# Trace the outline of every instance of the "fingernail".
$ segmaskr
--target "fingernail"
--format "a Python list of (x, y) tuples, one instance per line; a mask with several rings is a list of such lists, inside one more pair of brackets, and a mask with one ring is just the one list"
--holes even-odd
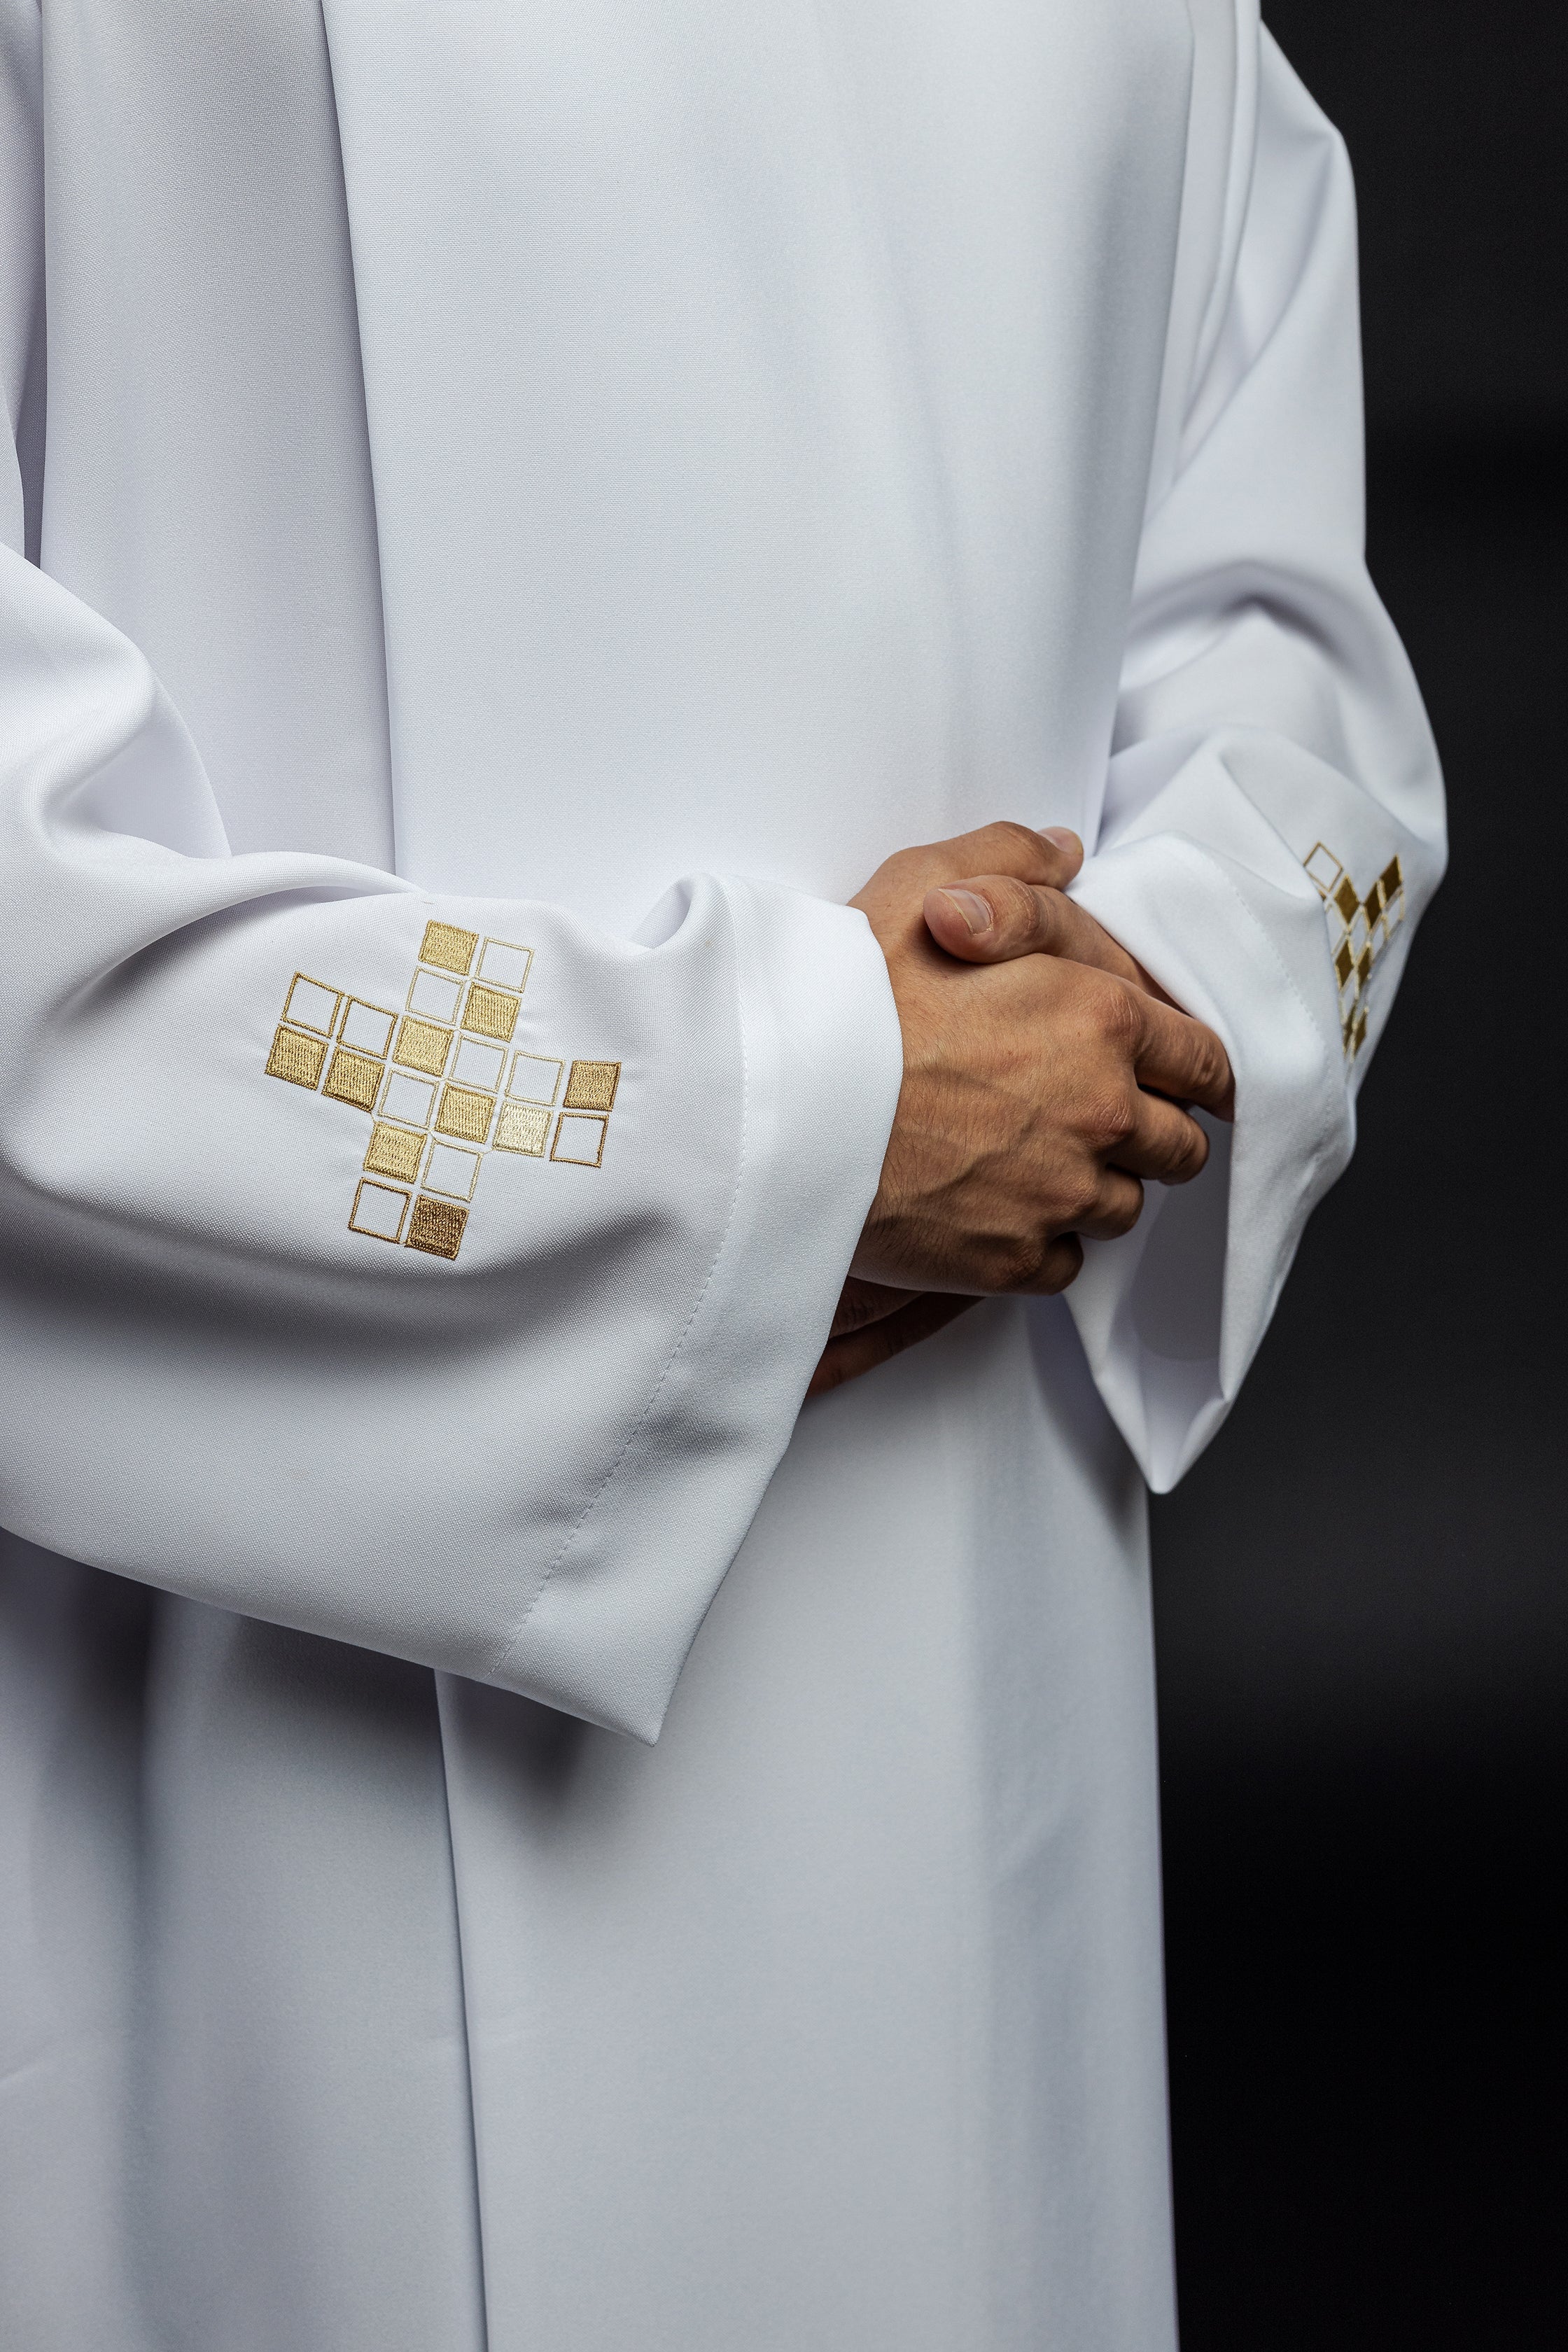
[(1051, 842), (1065, 852), (1071, 854), (1080, 851), (1082, 845), (1078, 835), (1069, 828), (1055, 826), (1041, 828), (1042, 837)]
[(991, 928), (994, 918), (990, 904), (979, 894), (958, 887), (945, 887), (941, 894), (958, 908), (971, 935), (975, 937)]

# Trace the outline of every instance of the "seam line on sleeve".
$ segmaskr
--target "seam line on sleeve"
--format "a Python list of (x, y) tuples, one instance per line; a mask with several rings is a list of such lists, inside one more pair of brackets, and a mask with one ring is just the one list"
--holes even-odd
[(751, 1102), (750, 1060), (743, 992), (740, 970), (741, 944), (727, 893), (722, 899), (735, 960), (735, 995), (742, 1064), (742, 1100), (736, 1173), (724, 1223), (703, 1282), (658, 1373), (641, 1412), (633, 1423), (598, 1483), (563, 1538), (521, 1616), (486, 1671), (487, 1680), (496, 1678), (510, 1662), (552, 1580), (591, 1514), (603, 1498), (632, 1444), (650, 1420), (660, 1393), (699, 1315), (724, 1255), (734, 1221), (746, 1168)]

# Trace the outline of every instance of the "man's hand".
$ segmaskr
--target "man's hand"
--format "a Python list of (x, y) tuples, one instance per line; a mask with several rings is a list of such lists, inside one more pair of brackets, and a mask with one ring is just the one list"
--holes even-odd
[(831, 1328), (831, 1335), (807, 1387), (808, 1400), (874, 1369), (938, 1330), (978, 1301), (973, 1297), (946, 1292), (914, 1292), (851, 1277), (846, 1282)]
[[(1169, 1005), (1174, 1003), (1147, 971), (1086, 911), (1062, 893), (1082, 866), (1082, 846), (1077, 835), (1062, 829), (1037, 838), (1052, 845), (1053, 855), (1042, 860), (1061, 877), (1051, 885), (1009, 873), (974, 876), (950, 886), (928, 887), (923, 903), (924, 921), (932, 938), (953, 957), (973, 963), (996, 963), (1031, 953), (1053, 954), (1116, 975)], [(984, 835), (964, 837), (978, 841), (1012, 827), (992, 827)]]
[(905, 1077), (879, 1189), (826, 1350), (807, 1392), (818, 1395), (930, 1335), (981, 1294), (1059, 1291), (1081, 1267), (1081, 1234), (1103, 1238), (1128, 1232), (1142, 1209), (1142, 1180), (1185, 1182), (1205, 1164), (1207, 1139), (1182, 1105), (1194, 1102), (1224, 1118), (1232, 1112), (1232, 1076), (1219, 1039), (1174, 1008), (1144, 971), (1087, 913), (1060, 894), (1082, 862), (1077, 836), (1004, 824), (889, 859), (853, 902), (866, 913), (885, 952), (904, 1037)]
[[(886, 955), (904, 1039), (905, 1074), (881, 1181), (851, 1272), (860, 1277), (909, 1289), (977, 1293), (1058, 1291), (1081, 1265), (1080, 1234), (1109, 1238), (1130, 1231), (1142, 1207), (1142, 1179), (1184, 1182), (1205, 1164), (1207, 1141), (1184, 1103), (1228, 1115), (1232, 1076), (1217, 1037), (1141, 986), (1137, 965), (1059, 893), (1058, 880), (1079, 863), (1076, 840), (1050, 841), (1022, 827), (999, 825), (933, 848), (906, 852), (888, 861), (854, 901), (867, 915)], [(1001, 960), (966, 966), (933, 939), (925, 916), (929, 902), (952, 944), (985, 939), (968, 920), (967, 898), (988, 907), (1003, 899)], [(1068, 961), (1076, 947), (1096, 962)]]

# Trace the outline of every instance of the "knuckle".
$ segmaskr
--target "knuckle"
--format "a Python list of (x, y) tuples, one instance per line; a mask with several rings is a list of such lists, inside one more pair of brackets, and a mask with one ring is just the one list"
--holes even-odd
[(1184, 1122), (1184, 1131), (1174, 1156), (1169, 1181), (1179, 1183), (1186, 1182), (1202, 1171), (1209, 1155), (1209, 1139), (1196, 1122), (1189, 1118)]
[(1042, 1235), (1018, 1235), (1009, 1244), (1003, 1255), (998, 1288), (1009, 1293), (1032, 1291), (1038, 1286), (1043, 1266), (1048, 1253), (1048, 1244)]
[(1105, 1042), (1123, 1056), (1131, 1056), (1141, 1037), (1141, 1022), (1139, 1010), (1130, 988), (1110, 975), (1099, 976), (1101, 983), (1096, 992), (1096, 1007), (1100, 1034)]
[(1134, 1131), (1137, 1122), (1137, 1103), (1131, 1088), (1118, 1087), (1091, 1096), (1085, 1108), (1082, 1125), (1086, 1141), (1097, 1154), (1102, 1154), (1125, 1143)]
[(991, 896), (1001, 925), (1010, 943), (1023, 950), (1036, 946), (1041, 928), (1040, 908), (1037, 894), (1026, 881), (1013, 877), (1001, 877), (987, 882), (987, 893)]
[(1042, 853), (1041, 838), (1032, 828), (1021, 823), (1010, 820), (999, 820), (985, 829), (987, 835), (992, 836), (1015, 863), (1028, 863), (1031, 867), (1039, 864)]
[(1095, 1216), (1100, 1206), (1101, 1184), (1097, 1171), (1087, 1171), (1063, 1186), (1062, 1223), (1068, 1227), (1076, 1227)]
[(1019, 1236), (991, 1251), (985, 1288), (994, 1295), (1012, 1295), (1030, 1292), (1037, 1286), (1042, 1253), (1034, 1242)]
[(1041, 952), (1056, 952), (1064, 949), (1064, 937), (1072, 910), (1069, 903), (1053, 887), (1037, 886), (1028, 890), (1032, 943)]
[(1193, 1045), (1193, 1091), (1197, 1097), (1216, 1094), (1223, 1087), (1228, 1073), (1228, 1063), (1223, 1047), (1215, 1034), (1201, 1024), (1194, 1023)]
[(1081, 1271), (1083, 1261), (1082, 1244), (1076, 1234), (1062, 1235), (1045, 1254), (1040, 1278), (1035, 1287), (1047, 1295), (1055, 1295), (1069, 1286)]
[(1128, 1178), (1125, 1189), (1120, 1190), (1108, 1210), (1105, 1219), (1105, 1229), (1110, 1237), (1119, 1237), (1131, 1231), (1141, 1218), (1144, 1204), (1143, 1186), (1136, 1180)]

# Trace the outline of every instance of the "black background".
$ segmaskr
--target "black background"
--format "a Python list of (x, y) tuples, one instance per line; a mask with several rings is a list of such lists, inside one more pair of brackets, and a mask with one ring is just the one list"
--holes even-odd
[(1278, 1318), (1227, 1430), (1154, 1517), (1178, 2262), (1184, 2352), (1561, 2352), (1568, 2344), (1568, 2189), (1560, 2018), (1568, 1992), (1568, 1593), (1563, 1532), (1564, 1249), (1555, 1140), (1563, 1128), (1564, 679), (1568, 630), (1563, 456), (1568, 442), (1568, 225), (1563, 218), (1568, 7), (1522, 0), (1265, 0), (1271, 29), (1349, 142), (1361, 200), (1372, 569), (1414, 656), (1443, 751), (1451, 795), (1452, 863), (1363, 1097), (1358, 1158), (1310, 1227)]

